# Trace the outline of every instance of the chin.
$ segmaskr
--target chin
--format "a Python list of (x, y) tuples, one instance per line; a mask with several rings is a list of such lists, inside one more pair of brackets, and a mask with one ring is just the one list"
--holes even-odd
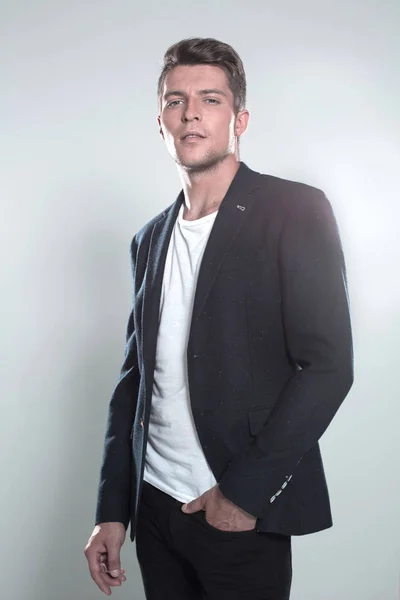
[(175, 161), (179, 166), (191, 172), (202, 172), (210, 170), (214, 168), (224, 160), (225, 160), (227, 156), (226, 152), (222, 154), (217, 154), (209, 155), (197, 158), (189, 158), (182, 156), (176, 156)]

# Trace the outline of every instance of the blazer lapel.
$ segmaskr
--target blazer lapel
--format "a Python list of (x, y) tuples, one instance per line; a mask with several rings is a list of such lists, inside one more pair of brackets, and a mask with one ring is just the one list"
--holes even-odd
[[(253, 193), (259, 188), (253, 172), (242, 162), (222, 202), (204, 252), (198, 278), (192, 315), (192, 324), (203, 308), (220, 267), (232, 244), (239, 232), (249, 212), (254, 199)], [(168, 248), (174, 225), (181, 205), (184, 200), (184, 195), (182, 190), (172, 207), (164, 213), (161, 219), (154, 224), (150, 243), (146, 273), (144, 283), (143, 311), (142, 315), (143, 355), (144, 359), (151, 362), (151, 370), (155, 355), (159, 322), (159, 310), (163, 277)]]
[(144, 283), (144, 290), (142, 320), (143, 350), (143, 355), (145, 359), (154, 360), (159, 321), (159, 310), (164, 270), (169, 243), (177, 216), (181, 205), (184, 200), (184, 195), (182, 190), (173, 205), (154, 226), (151, 237), (146, 271)]
[(192, 323), (199, 317), (220, 268), (232, 244), (244, 223), (250, 210), (255, 197), (253, 193), (260, 187), (254, 177), (254, 173), (242, 162), (221, 204), (206, 246), (199, 271), (192, 316)]

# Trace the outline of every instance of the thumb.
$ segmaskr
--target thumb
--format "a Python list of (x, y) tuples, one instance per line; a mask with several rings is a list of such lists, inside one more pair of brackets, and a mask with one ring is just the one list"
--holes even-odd
[(111, 576), (115, 578), (119, 576), (121, 571), (120, 558), (120, 551), (118, 547), (113, 547), (109, 548), (108, 547), (107, 560), (108, 571)]
[(201, 501), (200, 498), (198, 498), (186, 504), (182, 504), (182, 510), (186, 513), (191, 513), (199, 511), (202, 509)]

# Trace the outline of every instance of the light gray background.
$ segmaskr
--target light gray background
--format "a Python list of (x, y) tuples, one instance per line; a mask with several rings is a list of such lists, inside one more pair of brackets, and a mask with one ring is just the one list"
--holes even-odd
[[(339, 223), (348, 266), (355, 344), (356, 383), (322, 442), (334, 514), (334, 529), (294, 540), (293, 600), (395, 600), (398, 596), (399, 536), (399, 258), (399, 217), (400, 117), (399, 55), (400, 2), (392, 1), (202, 1), (137, 2), (4, 0), (0, 2), (1, 302), (1, 492), (0, 496), (2, 600), (89, 600), (104, 597), (89, 578), (83, 548), (92, 529), (107, 404), (118, 375), (131, 296), (128, 250), (131, 237), (147, 220), (173, 201), (181, 186), (174, 166), (157, 134), (155, 89), (162, 56), (169, 44), (189, 36), (214, 36), (232, 44), (243, 58), (247, 72), (250, 127), (242, 142), (242, 157), (253, 169), (321, 186), (331, 200)], [(139, 600), (145, 598), (133, 545), (127, 542), (122, 556), (128, 579), (123, 589), (114, 591), (113, 598)]]

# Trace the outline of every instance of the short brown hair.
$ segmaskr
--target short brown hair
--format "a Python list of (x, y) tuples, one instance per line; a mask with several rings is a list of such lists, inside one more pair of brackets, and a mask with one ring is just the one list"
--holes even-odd
[(246, 78), (242, 60), (234, 49), (228, 44), (212, 38), (187, 38), (170, 46), (164, 55), (162, 72), (159, 77), (158, 84), (158, 99), (160, 104), (165, 77), (170, 70), (177, 66), (184, 66), (204, 64), (218, 66), (224, 70), (227, 76), (229, 87), (232, 92), (234, 100), (234, 109), (236, 114), (245, 107), (246, 99)]

